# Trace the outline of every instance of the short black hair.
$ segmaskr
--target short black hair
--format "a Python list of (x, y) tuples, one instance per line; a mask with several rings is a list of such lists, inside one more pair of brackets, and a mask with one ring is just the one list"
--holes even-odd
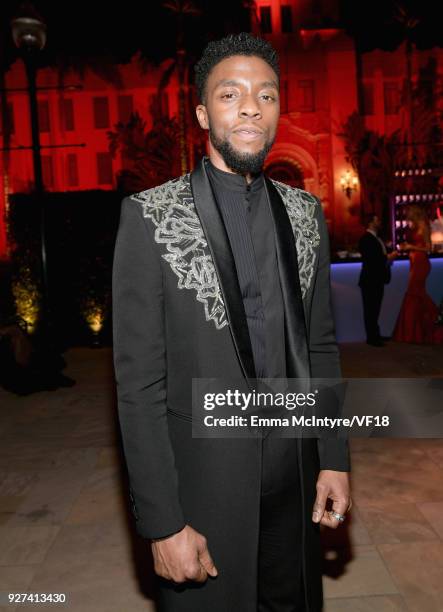
[(227, 58), (236, 55), (255, 56), (264, 60), (273, 69), (277, 76), (278, 80), (280, 79), (279, 58), (277, 53), (270, 43), (249, 33), (243, 32), (242, 33), (229, 35), (219, 40), (211, 41), (204, 50), (202, 56), (195, 66), (195, 82), (200, 100), (204, 103), (207, 79), (211, 71), (218, 63)]
[(372, 212), (365, 212), (362, 217), (363, 226), (366, 228), (372, 223), (375, 217), (379, 217), (375, 211), (370, 211)]

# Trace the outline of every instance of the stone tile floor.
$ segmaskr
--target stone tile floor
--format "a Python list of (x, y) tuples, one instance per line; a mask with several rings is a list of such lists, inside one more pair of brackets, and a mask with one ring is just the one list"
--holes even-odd
[[(0, 390), (0, 592), (47, 592), (66, 593), (70, 603), (65, 606), (0, 606), (0, 610), (71, 610), (77, 612), (154, 612), (152, 573), (146, 544), (135, 536), (126, 503), (125, 475), (119, 447), (110, 349), (73, 349), (67, 353), (68, 368), (66, 372), (77, 380), (76, 387), (20, 398)], [(443, 609), (443, 440), (360, 439), (351, 440), (353, 467), (352, 475), (354, 507), (350, 517), (340, 530), (324, 532), (325, 566), (325, 612), (436, 612)], [(343, 369), (346, 376), (397, 377), (438, 376), (443, 374), (443, 348), (390, 344), (382, 350), (355, 343), (342, 346)]]

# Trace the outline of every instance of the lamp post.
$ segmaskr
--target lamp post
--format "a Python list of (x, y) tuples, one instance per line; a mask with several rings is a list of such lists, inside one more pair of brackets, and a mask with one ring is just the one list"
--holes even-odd
[(32, 6), (28, 3), (23, 6), (21, 15), (14, 18), (11, 22), (12, 36), (15, 44), (20, 51), (25, 65), (28, 83), (28, 91), (30, 116), (34, 179), (34, 193), (40, 205), (40, 229), (41, 251), (42, 297), (42, 318), (43, 327), (46, 333), (49, 324), (48, 309), (48, 281), (47, 268), (45, 215), (44, 188), (42, 173), (42, 168), (36, 81), (37, 69), (37, 55), (46, 45), (46, 25), (36, 13)]

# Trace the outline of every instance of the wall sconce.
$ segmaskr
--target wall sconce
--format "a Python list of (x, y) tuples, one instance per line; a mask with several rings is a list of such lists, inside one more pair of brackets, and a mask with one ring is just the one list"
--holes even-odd
[(350, 170), (348, 170), (341, 176), (340, 183), (343, 191), (346, 195), (348, 199), (351, 199), (353, 192), (357, 190), (358, 186), (358, 180), (357, 176), (352, 174)]

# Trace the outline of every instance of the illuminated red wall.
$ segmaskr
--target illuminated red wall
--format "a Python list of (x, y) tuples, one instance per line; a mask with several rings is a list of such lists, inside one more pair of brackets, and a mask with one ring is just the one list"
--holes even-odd
[[(357, 86), (356, 57), (353, 41), (337, 29), (318, 30), (302, 27), (308, 5), (307, 0), (287, 2), (258, 0), (257, 5), (257, 25), (263, 8), (270, 9), (270, 32), (264, 35), (278, 50), (281, 62), (281, 93), (282, 113), (278, 137), (267, 161), (268, 171), (275, 177), (303, 187), (321, 198), (332, 235), (337, 246), (355, 243), (361, 231), (358, 212), (360, 195), (358, 189), (348, 198), (343, 191), (339, 180), (350, 167), (346, 160), (343, 141), (338, 135), (342, 124), (357, 107)], [(39, 88), (81, 84), (82, 90), (53, 89), (39, 92), (39, 99), (43, 106), (42, 114), (43, 124), (49, 119), (49, 131), (41, 133), (41, 146), (52, 145), (86, 144), (84, 148), (61, 148), (43, 149), (45, 187), (51, 191), (115, 188), (115, 174), (123, 167), (120, 155), (109, 162), (107, 133), (121, 117), (124, 96), (132, 97), (132, 106), (150, 125), (149, 105), (162, 73), (169, 62), (142, 75), (135, 60), (132, 64), (119, 67), (120, 84), (112, 84), (88, 71), (83, 81), (74, 73), (65, 74), (62, 82), (54, 69), (40, 70), (38, 77)], [(368, 91), (372, 92), (372, 113), (365, 116), (366, 126), (381, 133), (389, 133), (401, 126), (401, 115), (386, 108), (386, 87), (401, 87), (404, 76), (404, 49), (391, 53), (377, 51), (364, 55), (362, 81)], [(8, 159), (4, 152), (2, 167), (3, 180), (0, 185), (0, 208), (5, 209), (5, 183), (13, 193), (29, 191), (33, 178), (31, 151), (11, 151)], [(9, 92), (8, 98), (13, 107), (14, 129), (11, 139), (11, 146), (30, 145), (29, 109), (26, 92)], [(26, 80), (22, 63), (18, 60), (6, 75), (6, 87), (11, 89), (26, 86)], [(94, 98), (106, 98), (109, 112), (109, 121), (97, 128), (94, 116)], [(167, 88), (165, 102), (170, 116), (177, 115), (178, 89), (175, 75)], [(414, 53), (414, 75), (432, 52), (438, 59), (440, 72), (443, 64), (441, 50)], [(291, 7), (291, 32), (283, 32), (282, 4)], [(6, 247), (4, 223), (0, 220), (0, 257), (5, 256)], [(66, 129), (66, 105), (72, 104), (74, 129)], [(98, 102), (98, 115), (103, 116), (103, 109)], [(335, 3), (331, 2), (331, 12)]]

